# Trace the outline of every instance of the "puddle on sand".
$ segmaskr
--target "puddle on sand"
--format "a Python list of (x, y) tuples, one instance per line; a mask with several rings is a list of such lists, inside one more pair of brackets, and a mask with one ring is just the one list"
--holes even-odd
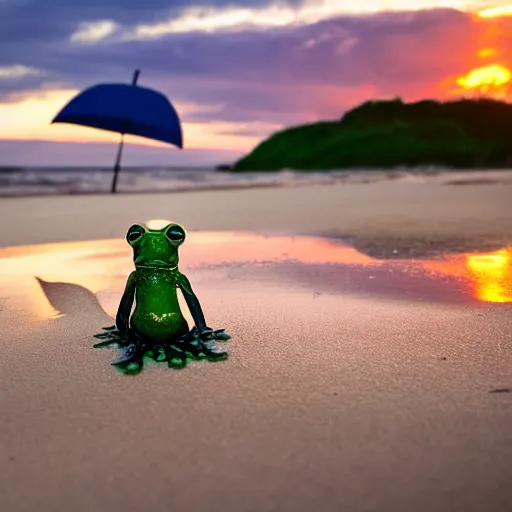
[[(410, 300), (416, 298), (462, 302), (512, 303), (512, 248), (484, 254), (466, 254), (448, 255), (442, 260), (381, 260), (370, 257), (345, 244), (328, 239), (293, 236), (268, 236), (259, 234), (219, 232), (191, 232), (180, 250), (180, 267), (183, 272), (194, 274), (193, 279), (221, 286), (223, 279), (229, 278), (231, 286), (238, 279), (246, 284), (249, 279), (255, 286), (266, 280), (281, 286), (308, 285), (317, 296), (324, 286), (337, 293), (376, 293)], [(14, 307), (40, 319), (56, 315), (56, 309), (49, 305), (38, 278), (45, 283), (61, 284), (52, 290), (58, 302), (68, 308), (64, 284), (74, 284), (83, 287), (81, 294), (82, 300), (90, 291), (92, 298), (95, 294), (109, 314), (113, 314), (128, 275), (132, 268), (131, 249), (123, 239), (51, 244), (0, 249), (0, 297)]]

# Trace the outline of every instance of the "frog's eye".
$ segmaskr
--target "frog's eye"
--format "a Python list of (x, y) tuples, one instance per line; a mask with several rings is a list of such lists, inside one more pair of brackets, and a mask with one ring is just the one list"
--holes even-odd
[(170, 225), (165, 232), (167, 238), (173, 242), (180, 243), (184, 241), (185, 237), (185, 233), (183, 229), (181, 226), (175, 225)]
[(138, 225), (134, 225), (132, 226), (131, 226), (127, 233), (126, 238), (129, 244), (132, 244), (141, 238), (145, 232), (145, 230), (142, 226)]

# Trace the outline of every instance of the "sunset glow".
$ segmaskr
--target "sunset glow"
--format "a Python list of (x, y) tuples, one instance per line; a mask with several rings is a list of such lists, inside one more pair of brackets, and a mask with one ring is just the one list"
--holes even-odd
[[(287, 262), (343, 265), (373, 272), (389, 267), (390, 261), (373, 258), (358, 251), (353, 247), (318, 238), (278, 236), (269, 237), (247, 233), (213, 232), (191, 233), (183, 249), (183, 257), (191, 266), (214, 265), (227, 260), (234, 262), (261, 261), (279, 263)], [(0, 248), (0, 277), (15, 290), (19, 288), (20, 279), (27, 274), (32, 284), (34, 275), (39, 275), (49, 281), (63, 279), (67, 282), (80, 284), (95, 292), (105, 287), (105, 275), (113, 275), (117, 284), (120, 269), (130, 270), (129, 248), (123, 239), (94, 241)], [(512, 303), (512, 247), (493, 252), (476, 254), (447, 254), (443, 260), (415, 260), (416, 270), (409, 274), (409, 260), (395, 260), (393, 265), (412, 278), (417, 275), (418, 266), (426, 272), (422, 276), (430, 282), (437, 281), (440, 292), (448, 285), (443, 276), (453, 277), (461, 294), (469, 294), (478, 301), (490, 303)], [(145, 222), (154, 229), (159, 229), (171, 221), (166, 219), (154, 219)], [(31, 291), (39, 293), (39, 288), (31, 285)], [(95, 258), (83, 258), (88, 255), (95, 255)], [(390, 290), (395, 286), (391, 278)], [(41, 301), (34, 302), (38, 309)], [(21, 289), (26, 294), (26, 288)], [(78, 258), (80, 265), (76, 264)]]
[[(69, 124), (59, 124), (51, 125), (50, 122), (60, 109), (80, 91), (71, 89), (46, 90), (38, 94), (7, 103), (0, 103), (0, 138), (19, 140), (29, 139), (38, 140), (56, 140), (64, 142), (117, 142), (119, 137), (116, 133)], [(213, 149), (221, 147), (229, 147), (239, 151), (258, 143), (259, 139), (258, 135), (244, 135), (245, 130), (264, 133), (280, 129), (281, 125), (257, 122), (183, 122), (187, 149)], [(193, 113), (218, 111), (220, 107), (216, 105), (203, 105), (180, 103), (179, 108), (181, 114), (186, 116)], [(170, 147), (163, 143), (133, 136), (127, 136), (126, 141), (135, 144), (159, 147)]]
[(474, 69), (464, 76), (457, 79), (457, 84), (461, 87), (462, 91), (471, 92), (478, 96), (483, 95), (496, 98), (507, 98), (509, 91), (509, 86), (512, 79), (512, 72), (506, 67), (498, 64), (488, 66)]
[(482, 58), (490, 57), (496, 55), (497, 51), (495, 48), (484, 48), (480, 50), (479, 49), (478, 56)]
[(488, 8), (478, 12), (478, 16), (482, 18), (489, 18), (505, 16), (512, 16), (512, 3), (511, 5), (492, 7), (494, 8)]
[[(54, 23), (67, 29), (46, 32), (34, 12), (23, 13), (10, 6), (1, 14), (6, 26), (21, 27), (19, 31), (0, 34), (1, 47), (9, 48), (7, 59), (0, 63), (0, 144), (4, 164), (33, 165), (36, 151), (41, 153), (41, 165), (67, 165), (70, 153), (85, 161), (100, 161), (106, 143), (117, 144), (118, 134), (78, 126), (49, 124), (52, 118), (80, 90), (101, 82), (127, 82), (136, 66), (142, 69), (142, 84), (163, 93), (173, 102), (183, 122), (184, 146), (185, 152), (169, 148), (173, 159), (185, 162), (210, 158), (213, 164), (238, 158), (284, 127), (341, 118), (344, 113), (368, 100), (400, 97), (406, 103), (427, 99), (442, 101), (458, 98), (488, 97), (512, 102), (512, 0), (384, 0), (377, 2), (355, 2), (348, 0), (305, 0), (298, 2), (272, 1), (246, 4), (221, 0), (209, 2), (161, 2), (136, 12), (101, 2), (92, 10), (81, 2), (70, 10), (51, 0)], [(153, 154), (142, 146), (159, 146), (154, 162), (168, 162), (167, 145), (136, 137), (126, 137), (138, 159)], [(98, 153), (87, 149), (97, 145)]]

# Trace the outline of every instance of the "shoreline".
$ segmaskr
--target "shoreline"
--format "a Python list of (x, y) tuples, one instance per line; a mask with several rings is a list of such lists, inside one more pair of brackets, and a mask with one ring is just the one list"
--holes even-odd
[(512, 210), (509, 205), (512, 194), (512, 173), (487, 175), (489, 179), (483, 183), (479, 175), (468, 181), (467, 176), (453, 181), (453, 174), (444, 173), (428, 177), (407, 175), (400, 178), (324, 183), (223, 188), (174, 192), (143, 193), (48, 195), (1, 198), (0, 214), (5, 221), (0, 225), (0, 247), (82, 240), (124, 238), (128, 225), (158, 219), (166, 219), (182, 224), (187, 231), (231, 231), (281, 233), (342, 239), (367, 254), (384, 258), (437, 256), (447, 252), (481, 252), (495, 250), (512, 245)]
[[(512, 170), (497, 170), (493, 169), (479, 170), (432, 168), (374, 169), (318, 171), (302, 171), (284, 170), (276, 172), (229, 172), (209, 170), (174, 170), (167, 173), (158, 170), (143, 172), (128, 172), (119, 180), (117, 195), (150, 194), (166, 194), (275, 188), (291, 188), (321, 185), (356, 184), (366, 184), (389, 181), (396, 182), (414, 182), (419, 183), (438, 182), (448, 185), (476, 185), (506, 183), (512, 183)], [(11, 198), (73, 196), (110, 195), (110, 174), (100, 170), (80, 171), (47, 170), (34, 168), (17, 174), (13, 173), (0, 174), (0, 198)]]
[[(264, 184), (230, 185), (211, 186), (201, 187), (185, 187), (166, 190), (139, 189), (137, 190), (117, 190), (116, 195), (137, 195), (160, 194), (174, 194), (186, 192), (205, 192), (218, 190), (222, 191), (248, 189), (275, 188), (288, 186), (285, 184), (275, 183), (262, 183)], [(27, 192), (21, 191), (18, 193), (5, 193), (0, 190), (0, 198), (22, 198), (45, 197), (80, 196), (112, 196), (110, 190), (98, 190), (92, 191), (82, 190), (57, 192), (52, 190), (46, 191), (39, 191)]]

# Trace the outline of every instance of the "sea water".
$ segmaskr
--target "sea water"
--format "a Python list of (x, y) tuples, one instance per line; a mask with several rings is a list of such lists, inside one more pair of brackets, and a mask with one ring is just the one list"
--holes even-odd
[[(275, 172), (231, 172), (219, 171), (212, 168), (172, 168), (160, 167), (144, 168), (126, 167), (120, 173), (117, 188), (119, 192), (171, 192), (218, 189), (284, 186), (296, 186), (312, 184), (326, 184), (340, 182), (365, 182), (401, 176), (411, 171), (374, 171), (366, 170), (305, 172), (286, 170)], [(0, 167), (0, 196), (109, 193), (113, 174), (112, 168), (91, 167)]]

